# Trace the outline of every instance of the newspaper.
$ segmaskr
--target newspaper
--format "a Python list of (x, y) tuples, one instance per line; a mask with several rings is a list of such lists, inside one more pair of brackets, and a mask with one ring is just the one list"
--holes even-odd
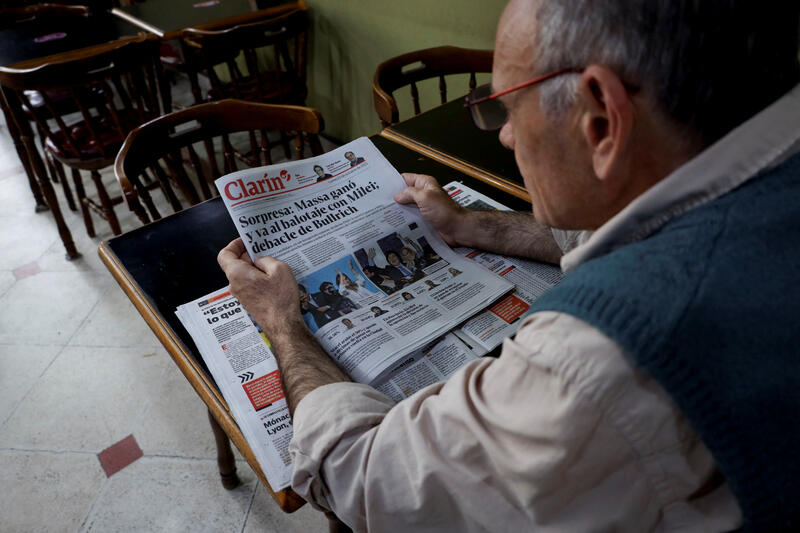
[[(454, 250), (458, 254), (471, 259), (514, 284), (515, 290), (481, 313), (470, 319), (453, 332), (468, 343), (477, 355), (484, 355), (501, 344), (504, 339), (514, 335), (523, 318), (529, 315), (532, 303), (547, 290), (562, 280), (563, 274), (560, 268), (545, 263), (500, 255), (475, 250), (471, 248), (459, 247)], [(444, 186), (449, 195), (460, 205), (473, 210), (509, 210), (506, 206), (458, 182), (451, 182)]]
[[(231, 411), (273, 490), (282, 490), (290, 485), (292, 465), (288, 449), (293, 433), (292, 421), (281, 385), (279, 370), (267, 338), (226, 287), (177, 308), (176, 314), (194, 340)], [(372, 383), (374, 387), (397, 401), (404, 399), (427, 385), (446, 379), (466, 363), (476, 358), (475, 354), (453, 334), (447, 334), (441, 339), (400, 359)]]
[(214, 379), (273, 490), (281, 490), (289, 485), (292, 470), (288, 447), (292, 434), (292, 422), (282, 388), (278, 366), (267, 339), (231, 292), (226, 287), (177, 308), (176, 314), (195, 342)]
[(361, 138), (323, 155), (289, 163), (236, 172), (216, 180), (217, 188), (252, 258), (269, 255), (289, 264), (300, 286), (300, 307), (305, 321), (323, 348), (345, 372), (358, 382), (371, 383), (404, 355), (425, 347), (514, 288), (511, 282), (482, 268), (480, 264), (453, 251), (421, 216), (417, 207), (397, 204), (392, 197), (406, 187), (404, 180), (367, 138)]

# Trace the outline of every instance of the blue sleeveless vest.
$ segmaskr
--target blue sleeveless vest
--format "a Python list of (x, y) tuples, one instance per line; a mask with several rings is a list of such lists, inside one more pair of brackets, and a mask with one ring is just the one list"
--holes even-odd
[(751, 180), (726, 195), (675, 218), (645, 240), (624, 247), (579, 266), (533, 304), (534, 311), (561, 311), (588, 322), (619, 343), (637, 366), (661, 384), (684, 413), (717, 462), (741, 508), (746, 529), (764, 531), (789, 530), (800, 531), (800, 319), (800, 155), (796, 155), (775, 169)]

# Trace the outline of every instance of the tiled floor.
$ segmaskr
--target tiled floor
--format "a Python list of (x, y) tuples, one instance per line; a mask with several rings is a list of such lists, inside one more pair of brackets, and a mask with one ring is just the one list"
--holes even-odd
[[(96, 245), (112, 236), (107, 224), (95, 217), (97, 238), (87, 238), (80, 215), (67, 209), (59, 188), (62, 208), (82, 258), (68, 262), (50, 213), (34, 213), (34, 202), (4, 123), (0, 123), (0, 495), (0, 532), (255, 532), (259, 531), (302, 532), (327, 530), (327, 520), (308, 506), (291, 515), (284, 514), (268, 496), (244, 461), (237, 462), (243, 485), (229, 492), (219, 482), (214, 441), (204, 406), (97, 257)], [(122, 204), (116, 208), (124, 230), (139, 226)], [(117, 190), (113, 174), (105, 172), (109, 190)]]

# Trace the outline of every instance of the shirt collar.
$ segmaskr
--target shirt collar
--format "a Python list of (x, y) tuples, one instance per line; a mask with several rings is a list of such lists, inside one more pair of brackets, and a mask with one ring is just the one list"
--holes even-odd
[(642, 194), (594, 232), (587, 241), (563, 256), (561, 262), (562, 269), (566, 272), (592, 259), (606, 254), (620, 247), (644, 239), (674, 217), (725, 194), (762, 172), (776, 166), (800, 149), (800, 84), (786, 94), (730, 132), (725, 136)]

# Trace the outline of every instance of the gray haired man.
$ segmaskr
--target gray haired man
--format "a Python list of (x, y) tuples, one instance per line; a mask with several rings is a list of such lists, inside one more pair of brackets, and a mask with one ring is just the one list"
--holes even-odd
[(275, 345), (294, 417), (294, 488), (316, 506), (331, 510), (357, 531), (727, 531), (741, 527), (767, 531), (800, 529), (800, 416), (800, 364), (797, 356), (796, 317), (800, 315), (800, 207), (800, 81), (797, 2), (764, 3), (751, 0), (512, 0), (498, 27), (492, 87), (470, 97), (478, 127), (500, 127), (500, 140), (512, 150), (532, 200), (533, 214), (469, 212), (455, 205), (429, 176), (405, 175), (409, 188), (395, 200), (416, 205), (449, 243), (561, 262), (565, 281), (539, 299), (514, 339), (506, 339), (500, 358), (474, 361), (445, 383), (431, 386), (398, 404), (366, 386), (350, 383), (304, 331), (303, 322), (285, 312), (297, 300), (288, 267), (269, 258), (252, 265), (241, 258), (241, 242), (234, 242), (219, 255), (233, 290)]

